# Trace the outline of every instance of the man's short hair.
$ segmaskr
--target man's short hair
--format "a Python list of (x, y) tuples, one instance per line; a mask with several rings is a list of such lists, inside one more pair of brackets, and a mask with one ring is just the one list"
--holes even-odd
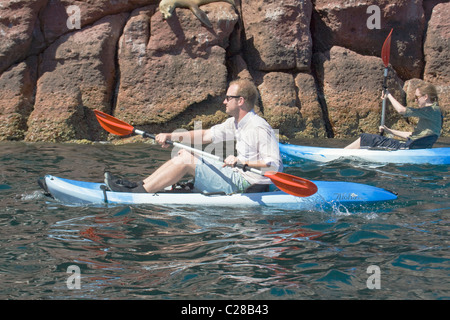
[(246, 102), (248, 108), (247, 112), (248, 111), (252, 110), (256, 105), (259, 97), (258, 91), (255, 85), (252, 81), (245, 79), (236, 79), (238, 80), (234, 80), (230, 83), (230, 87), (232, 85), (236, 85), (238, 86), (238, 90), (237, 95), (242, 96)]

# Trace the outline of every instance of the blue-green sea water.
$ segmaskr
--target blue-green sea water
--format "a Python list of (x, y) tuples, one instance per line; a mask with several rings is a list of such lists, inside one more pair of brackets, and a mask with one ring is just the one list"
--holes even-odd
[(314, 180), (352, 181), (378, 186), (398, 193), (398, 201), (349, 209), (341, 206), (329, 211), (290, 211), (265, 208), (214, 208), (188, 205), (176, 208), (155, 206), (83, 207), (66, 206), (44, 196), (35, 180), (47, 174), (73, 179), (101, 181), (105, 167), (134, 181), (145, 177), (170, 157), (170, 151), (150, 144), (131, 144), (118, 146), (107, 144), (88, 145), (5, 142), (0, 144), (0, 299), (23, 300), (121, 299), (170, 300), (309, 300), (350, 299), (383, 300), (445, 300), (450, 298), (450, 252), (449, 248), (450, 186), (449, 165), (373, 165), (343, 160), (328, 164), (303, 163), (296, 167), (286, 167), (285, 172)]

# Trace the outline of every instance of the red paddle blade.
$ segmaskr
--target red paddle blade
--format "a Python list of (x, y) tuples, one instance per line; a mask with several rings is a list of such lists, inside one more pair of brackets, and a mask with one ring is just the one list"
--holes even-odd
[(98, 121), (103, 128), (107, 131), (115, 135), (124, 136), (129, 135), (133, 133), (134, 127), (129, 124), (118, 119), (110, 115), (105, 113), (98, 110), (94, 110), (94, 112)]
[(388, 67), (389, 63), (390, 53), (391, 41), (391, 37), (393, 30), (392, 28), (391, 30), (383, 45), (381, 55), (383, 62), (386, 68)]
[(316, 185), (312, 182), (308, 180), (291, 175), (285, 173), (268, 171), (264, 173), (264, 176), (270, 178), (273, 183), (281, 190), (289, 194), (300, 197), (307, 197), (312, 195), (316, 193), (318, 189)]

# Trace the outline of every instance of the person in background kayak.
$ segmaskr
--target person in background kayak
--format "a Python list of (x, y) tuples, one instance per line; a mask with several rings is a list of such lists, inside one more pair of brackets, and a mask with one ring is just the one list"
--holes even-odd
[(258, 186), (265, 190), (272, 181), (268, 178), (248, 171), (244, 171), (235, 167), (238, 162), (248, 166), (262, 170), (266, 168), (272, 171), (282, 171), (282, 162), (275, 132), (268, 123), (254, 112), (258, 97), (257, 89), (251, 81), (239, 79), (230, 83), (223, 103), (226, 108), (226, 112), (230, 117), (224, 122), (207, 129), (168, 133), (161, 133), (155, 136), (155, 141), (164, 147), (168, 147), (167, 140), (178, 141), (200, 141), (204, 144), (236, 140), (236, 146), (237, 156), (230, 155), (222, 162), (215, 162), (181, 149), (177, 155), (169, 160), (143, 181), (137, 183), (115, 178), (109, 172), (105, 172), (105, 183), (112, 191), (123, 192), (145, 192), (152, 193), (160, 191), (179, 182), (186, 175), (194, 176), (194, 190), (202, 192), (223, 192), (227, 194), (244, 192), (251, 186)]
[(382, 95), (382, 99), (387, 97), (397, 112), (405, 117), (419, 117), (418, 123), (412, 132), (407, 132), (391, 129), (385, 126), (379, 126), (380, 132), (384, 131), (404, 139), (405, 141), (385, 137), (380, 135), (364, 133), (355, 141), (346, 147), (346, 149), (374, 148), (394, 150), (403, 149), (418, 149), (431, 148), (440, 135), (443, 123), (443, 118), (441, 110), (438, 104), (438, 97), (436, 87), (430, 84), (422, 84), (415, 89), (415, 101), (419, 104), (417, 108), (403, 106), (390, 94), (388, 90)]

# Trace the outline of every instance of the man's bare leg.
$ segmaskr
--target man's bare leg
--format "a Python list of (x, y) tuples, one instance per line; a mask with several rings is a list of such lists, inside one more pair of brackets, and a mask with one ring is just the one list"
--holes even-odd
[(180, 150), (177, 156), (171, 159), (164, 164), (159, 168), (151, 175), (144, 180), (143, 179), (144, 188), (148, 193), (152, 193), (157, 192), (162, 190), (166, 187), (174, 184), (181, 180), (184, 176), (188, 174), (194, 176), (195, 174), (195, 167), (198, 159), (190, 153), (185, 150)]
[(344, 148), (347, 149), (360, 149), (360, 141), (361, 139), (359, 138)]

